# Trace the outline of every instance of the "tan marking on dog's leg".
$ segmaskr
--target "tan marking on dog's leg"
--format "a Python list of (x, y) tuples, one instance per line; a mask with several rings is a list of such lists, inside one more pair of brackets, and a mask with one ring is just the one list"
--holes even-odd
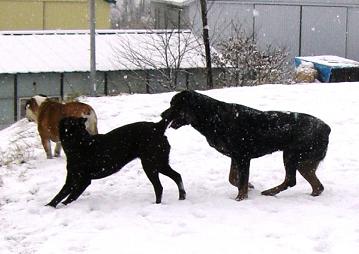
[[(236, 187), (239, 187), (239, 179), (238, 172), (235, 168), (234, 170), (232, 163), (231, 166), (229, 176), (229, 180), (230, 184)], [(254, 185), (249, 182), (248, 184), (248, 188), (250, 189), (254, 189)]]
[(285, 190), (290, 187), (292, 187), (296, 185), (296, 172), (300, 164), (296, 156), (296, 154), (289, 151), (284, 151), (283, 154), (283, 160), (286, 174), (285, 177), (284, 181), (279, 185), (273, 188), (266, 190), (261, 193), (263, 195), (273, 196)]
[(236, 171), (238, 172), (238, 194), (236, 198), (237, 202), (248, 198), (248, 193), (249, 177), (250, 159), (244, 159), (242, 158), (238, 159), (234, 158), (232, 161), (231, 168)]
[(237, 197), (235, 199), (236, 201), (240, 201), (248, 198), (248, 184), (244, 184), (242, 185), (237, 189), (239, 190), (238, 193)]
[(231, 166), (229, 176), (229, 180), (230, 184), (231, 184), (236, 187), (240, 186), (239, 185), (239, 180), (238, 171), (233, 168), (232, 163)]
[(61, 142), (59, 141), (57, 142), (56, 142), (54, 154), (55, 157), (60, 157), (61, 151), (62, 145), (61, 147)]
[(273, 196), (281, 192), (282, 191), (286, 190), (289, 186), (287, 179), (285, 179), (283, 183), (275, 187), (261, 192), (262, 195), (271, 196)]
[(319, 180), (316, 175), (315, 172), (319, 164), (319, 162), (305, 162), (307, 163), (303, 163), (299, 170), (300, 174), (308, 181), (312, 188), (312, 192), (311, 195), (314, 196), (318, 196), (324, 191), (324, 187)]

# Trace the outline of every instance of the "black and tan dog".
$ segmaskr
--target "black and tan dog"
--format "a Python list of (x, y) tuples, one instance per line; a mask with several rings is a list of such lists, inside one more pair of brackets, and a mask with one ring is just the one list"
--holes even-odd
[(48, 205), (54, 207), (60, 202), (67, 197), (67, 199), (62, 203), (67, 204), (77, 199), (91, 183), (91, 179), (98, 179), (106, 177), (117, 172), (125, 165), (136, 158), (140, 159), (145, 172), (154, 187), (156, 198), (156, 203), (161, 203), (163, 188), (159, 179), (159, 173), (166, 175), (175, 181), (179, 190), (179, 199), (185, 199), (186, 194), (183, 185), (181, 175), (172, 169), (169, 164), (169, 160), (170, 146), (164, 133), (168, 125), (164, 119), (157, 123), (149, 122), (139, 122), (130, 124), (113, 130), (105, 134), (90, 135), (86, 130), (85, 123), (87, 119), (70, 117), (61, 120), (59, 126), (60, 136), (61, 142), (67, 158), (67, 176), (65, 184), (58, 194), (54, 197)]
[(171, 127), (176, 129), (184, 125), (190, 125), (206, 137), (208, 143), (218, 151), (231, 158), (231, 165), (230, 182), (239, 188), (236, 200), (242, 200), (248, 197), (248, 187), (250, 160), (277, 151), (283, 151), (283, 157), (286, 174), (284, 182), (278, 186), (262, 192), (263, 195), (275, 195), (289, 187), (293, 187), (296, 183), (296, 171), (298, 170), (301, 174), (310, 184), (313, 190), (311, 195), (318, 196), (325, 189), (318, 179), (315, 173), (319, 164), (325, 157), (329, 140), (330, 127), (319, 119), (307, 114), (293, 112), (271, 111), (261, 111), (241, 105), (222, 102), (193, 91), (184, 91), (177, 94), (172, 98), (169, 109), (162, 113), (162, 118), (172, 122)]

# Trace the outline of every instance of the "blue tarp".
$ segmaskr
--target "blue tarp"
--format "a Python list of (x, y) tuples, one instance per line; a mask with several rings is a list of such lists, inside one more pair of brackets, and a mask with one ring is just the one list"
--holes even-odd
[[(314, 65), (314, 67), (318, 72), (319, 77), (318, 77), (320, 81), (325, 82), (329, 82), (330, 80), (331, 75), (333, 66), (328, 66), (321, 64), (313, 62), (312, 62)], [(295, 57), (295, 64), (297, 68), (304, 60), (303, 60), (298, 57)]]
[(359, 68), (359, 62), (354, 61), (349, 59), (343, 58), (336, 56), (324, 55), (326, 56), (322, 56), (300, 57), (295, 57), (294, 62), (295, 60), (295, 66), (297, 67), (303, 62), (309, 62), (313, 63), (314, 67), (318, 72), (318, 76), (319, 75), (318, 79), (323, 82), (329, 82), (331, 78), (333, 69), (354, 68), (352, 67)]

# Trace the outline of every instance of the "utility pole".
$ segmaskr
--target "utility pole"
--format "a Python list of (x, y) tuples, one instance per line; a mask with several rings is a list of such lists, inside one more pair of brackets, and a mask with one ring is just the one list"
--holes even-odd
[(206, 60), (207, 80), (207, 85), (209, 89), (213, 89), (213, 78), (212, 74), (211, 57), (210, 49), (209, 34), (209, 29), (207, 17), (207, 4), (206, 0), (200, 0), (201, 8), (202, 19), (203, 31), (203, 38), (205, 49)]
[(95, 36), (96, 22), (95, 1), (96, 0), (88, 0), (89, 12), (89, 17), (90, 37), (90, 95), (92, 96), (96, 96), (97, 92), (96, 81), (96, 38)]

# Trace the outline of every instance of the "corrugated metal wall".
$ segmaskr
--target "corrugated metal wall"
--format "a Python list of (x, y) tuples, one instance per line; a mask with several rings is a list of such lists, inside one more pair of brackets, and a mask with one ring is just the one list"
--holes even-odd
[[(297, 56), (318, 55), (328, 54), (340, 56), (359, 61), (359, 29), (357, 28), (359, 23), (359, 2), (355, 0), (304, 0), (300, 1), (272, 0), (245, 0), (241, 1), (229, 0), (218, 0), (214, 1), (208, 1), (208, 21), (211, 39), (214, 44), (224, 38), (228, 37), (231, 33), (231, 27), (234, 25), (243, 29), (250, 35), (254, 33), (258, 40), (259, 46), (264, 47), (268, 45), (284, 47), (289, 51), (291, 57)], [(187, 20), (180, 22), (188, 24), (200, 37), (202, 32), (202, 27), (200, 11), (199, 0), (195, 0), (184, 7), (178, 8), (185, 12), (182, 17), (188, 17)], [(162, 4), (157, 3), (152, 10), (158, 24), (167, 23), (164, 21), (159, 21), (156, 19), (168, 18), (172, 17), (156, 16), (156, 12), (165, 13), (169, 4)]]
[(347, 8), (341, 7), (327, 7), (305, 6), (304, 5), (302, 15), (302, 28), (301, 55), (305, 56), (308, 55), (321, 55), (328, 54), (346, 57), (346, 46), (347, 14)]
[[(231, 24), (235, 24), (240, 26), (249, 34), (255, 33), (259, 43), (262, 47), (269, 45), (285, 47), (289, 50), (291, 57), (297, 56), (318, 55), (327, 54), (336, 55), (359, 61), (359, 31), (358, 27), (359, 21), (359, 2), (352, 0), (311, 0), (295, 1), (273, 0), (219, 1), (208, 1), (209, 10), (208, 13), (208, 19), (212, 41), (216, 42), (221, 38), (227, 37), (230, 33)], [(194, 26), (194, 31), (201, 32), (199, 1), (195, 1), (187, 7), (189, 14), (189, 20)]]
[(14, 99), (14, 79), (15, 75), (7, 74), (3, 74), (1, 75), (0, 90), (0, 129), (5, 126), (6, 126), (7, 123), (11, 123), (14, 119), (15, 112), (14, 104), (15, 106)]
[(347, 25), (348, 23), (347, 43), (347, 57), (355, 60), (359, 61), (359, 31), (358, 27), (359, 21), (359, 8), (349, 8), (348, 11), (348, 20)]
[[(44, 94), (48, 96), (63, 98), (84, 95), (89, 95), (90, 88), (89, 73), (83, 72), (69, 72), (67, 73), (30, 73), (8, 74), (0, 74), (0, 129), (1, 129), (20, 119), (24, 116), (24, 104), (27, 99), (37, 94)], [(154, 71), (121, 71), (97, 72), (97, 95), (115, 95), (123, 93), (151, 93), (168, 92), (169, 90), (161, 85), (155, 78), (160, 76)], [(198, 69), (192, 69), (182, 70), (178, 77), (178, 83), (177, 90), (190, 89), (206, 89), (206, 77), (204, 69)], [(149, 72), (151, 78), (146, 78), (147, 72)]]

